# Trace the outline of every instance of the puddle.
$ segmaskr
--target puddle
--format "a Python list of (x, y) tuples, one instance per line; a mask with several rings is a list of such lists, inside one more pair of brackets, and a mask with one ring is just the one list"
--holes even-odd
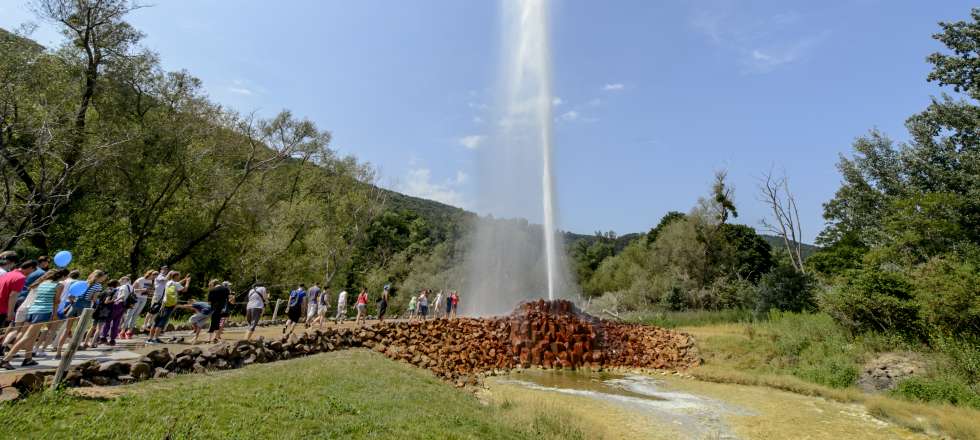
[(755, 415), (752, 411), (715, 399), (670, 389), (668, 384), (651, 377), (635, 375), (624, 376), (605, 374), (590, 374), (571, 372), (537, 371), (531, 370), (510, 375), (497, 381), (502, 384), (508, 384), (543, 393), (556, 393), (596, 400), (612, 404), (631, 413), (634, 420), (652, 428), (671, 426), (678, 434), (688, 438), (705, 438), (734, 439), (738, 438), (724, 418), (731, 415)]

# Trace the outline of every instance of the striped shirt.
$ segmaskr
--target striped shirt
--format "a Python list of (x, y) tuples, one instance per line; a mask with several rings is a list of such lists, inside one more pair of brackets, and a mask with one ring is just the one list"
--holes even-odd
[(53, 304), (57, 288), (59, 284), (52, 281), (44, 281), (35, 288), (36, 296), (28, 311), (29, 314), (45, 313), (51, 313), (53, 309)]
[(91, 301), (99, 296), (103, 289), (102, 283), (95, 282), (90, 285), (83, 295), (82, 295), (77, 299), (81, 300), (86, 301)]

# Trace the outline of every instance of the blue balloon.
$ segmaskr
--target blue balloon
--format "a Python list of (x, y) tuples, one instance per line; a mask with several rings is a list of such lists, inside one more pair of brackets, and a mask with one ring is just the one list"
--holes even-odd
[(66, 267), (72, 260), (73, 256), (71, 252), (66, 250), (63, 250), (56, 253), (53, 260), (55, 264), (59, 267)]
[(71, 284), (69, 288), (69, 295), (78, 297), (84, 295), (87, 290), (89, 286), (87, 282), (83, 281), (79, 281)]

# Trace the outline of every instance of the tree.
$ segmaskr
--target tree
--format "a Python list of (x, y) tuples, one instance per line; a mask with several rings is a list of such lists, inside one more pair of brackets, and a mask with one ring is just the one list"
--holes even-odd
[(764, 177), (760, 185), (761, 199), (772, 211), (775, 224), (762, 219), (763, 226), (768, 231), (781, 237), (785, 248), (790, 258), (791, 265), (798, 271), (802, 273), (806, 272), (802, 250), (802, 227), (795, 198), (789, 188), (788, 178), (784, 176), (777, 178), (773, 176), (772, 169)]
[(685, 214), (677, 211), (670, 211), (662, 217), (656, 226), (649, 231), (646, 236), (646, 241), (648, 245), (654, 243), (659, 235), (665, 227), (674, 221), (683, 219), (687, 216)]

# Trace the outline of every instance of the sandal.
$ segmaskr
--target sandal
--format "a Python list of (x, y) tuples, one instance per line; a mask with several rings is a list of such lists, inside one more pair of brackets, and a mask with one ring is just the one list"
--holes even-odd
[(15, 370), (16, 368), (8, 361), (4, 360), (0, 360), (0, 368), (2, 368), (8, 370)]

